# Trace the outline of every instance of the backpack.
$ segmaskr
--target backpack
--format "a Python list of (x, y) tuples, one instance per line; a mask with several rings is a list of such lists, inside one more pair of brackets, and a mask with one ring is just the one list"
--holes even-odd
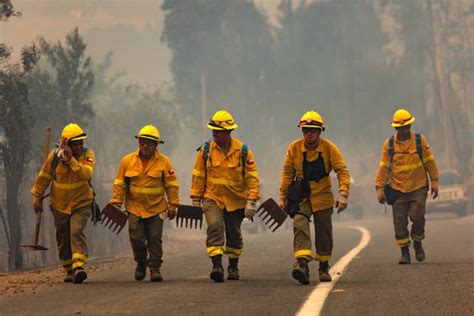
[[(208, 141), (202, 145), (203, 151), (202, 157), (203, 161), (205, 170), (205, 180), (207, 180), (207, 161), (209, 158), (210, 146), (210, 142)], [(248, 146), (247, 144), (243, 144), (241, 150), (241, 154), (242, 172), (242, 176), (245, 177), (245, 165), (247, 160), (248, 150)], [(198, 150), (200, 149), (199, 147)]]
[[(423, 164), (424, 166), (422, 154), (422, 149), (421, 134), (417, 133), (415, 133), (416, 149), (419, 157)], [(389, 140), (388, 149), (388, 151), (390, 159), (390, 164), (391, 164), (393, 159), (394, 153), (394, 136), (391, 136)]]
[[(384, 186), (384, 192), (386, 199), (388, 205), (393, 205), (403, 192), (394, 189), (389, 185), (387, 179), (387, 183)], [(425, 175), (427, 178), (426, 169), (423, 161), (422, 152), (422, 147), (421, 136), (419, 133), (415, 133), (416, 147), (417, 153), (420, 159), (425, 170)], [(392, 168), (392, 164), (394, 153), (394, 135), (389, 140), (389, 146), (388, 150), (390, 158), (390, 168), (389, 179), (391, 174)], [(428, 177), (427, 182), (429, 186)]]

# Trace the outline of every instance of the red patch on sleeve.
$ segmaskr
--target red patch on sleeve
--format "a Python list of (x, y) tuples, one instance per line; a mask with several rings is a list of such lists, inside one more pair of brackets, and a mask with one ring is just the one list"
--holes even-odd
[(252, 160), (247, 160), (247, 165), (253, 165), (255, 162)]
[(171, 176), (175, 175), (175, 171), (173, 170), (168, 170), (169, 175)]

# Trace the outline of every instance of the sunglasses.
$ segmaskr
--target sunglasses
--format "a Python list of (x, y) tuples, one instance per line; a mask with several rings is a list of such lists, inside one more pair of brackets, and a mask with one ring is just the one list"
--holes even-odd
[(320, 131), (320, 129), (318, 128), (304, 128), (306, 127), (302, 128), (303, 135), (304, 134), (314, 134)]
[(139, 140), (139, 144), (143, 146), (152, 146), (157, 144), (157, 142), (153, 140), (141, 138)]

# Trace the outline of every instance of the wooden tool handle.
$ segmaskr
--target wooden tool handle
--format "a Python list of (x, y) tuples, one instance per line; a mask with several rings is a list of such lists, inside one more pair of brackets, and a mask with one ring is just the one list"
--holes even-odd
[(34, 239), (34, 244), (37, 245), (38, 245), (39, 236), (40, 232), (41, 219), (42, 211), (41, 211), (36, 214), (36, 223)]

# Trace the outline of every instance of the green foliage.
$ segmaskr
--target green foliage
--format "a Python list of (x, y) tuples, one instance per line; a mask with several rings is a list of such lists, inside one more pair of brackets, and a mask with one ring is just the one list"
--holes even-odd
[(28, 99), (28, 95), (27, 78), (35, 65), (39, 58), (36, 51), (35, 46), (22, 48), (22, 58), (21, 62), (22, 66), (18, 63), (9, 65), (8, 61), (3, 63), (0, 73), (0, 125), (3, 136), (3, 141), (0, 145), (0, 156), (4, 164), (6, 177), (7, 179), (13, 177), (21, 181), (24, 175), (24, 169), (28, 164), (31, 154), (29, 148), (32, 142), (31, 137), (32, 129), (34, 125), (34, 119), (31, 113), (32, 109)]
[(44, 60), (36, 71), (28, 78), (29, 96), (32, 107), (32, 112), (36, 122), (34, 134), (40, 136), (35, 140), (36, 164), (41, 164), (42, 158), (43, 135), (47, 127), (51, 127), (54, 139), (59, 137), (63, 127), (70, 122), (74, 122), (86, 129), (94, 115), (91, 99), (94, 86), (94, 78), (90, 57), (86, 56), (86, 46), (77, 28), (66, 35), (65, 43), (58, 42), (54, 44), (48, 42), (43, 38), (39, 40), (40, 52)]
[(20, 187), (27, 173), (29, 163), (33, 154), (31, 148), (33, 141), (33, 128), (35, 121), (32, 115), (32, 109), (28, 97), (27, 79), (39, 59), (35, 46), (22, 49), (22, 59), (16, 63), (10, 63), (7, 55), (1, 60), (0, 67), (0, 159), (5, 177), (6, 189), (6, 215), (0, 214), (8, 242), (9, 254), (8, 260), (10, 271), (23, 267), (23, 258), (19, 246), (21, 235), (19, 196)]
[[(238, 132), (246, 138), (257, 134), (268, 133), (269, 124), (261, 124), (274, 119), (273, 136), (288, 140), (298, 135), (295, 126), (299, 116), (310, 108), (317, 109), (327, 119), (329, 128), (336, 135), (347, 133), (357, 126), (371, 124), (374, 118), (369, 115), (353, 117), (349, 112), (355, 109), (381, 115), (390, 101), (384, 93), (389, 91), (388, 83), (393, 80), (392, 70), (385, 64), (385, 54), (383, 50), (386, 40), (373, 9), (364, 0), (348, 1), (337, 0), (311, 3), (294, 9), (290, 0), (281, 1), (279, 19), (280, 27), (272, 29), (263, 13), (257, 10), (251, 1), (223, 1), (204, 0), (200, 1), (164, 1), (162, 8), (166, 13), (163, 39), (173, 52), (171, 68), (174, 75), (178, 99), (188, 111), (200, 112), (200, 77), (205, 75), (209, 114), (221, 107), (228, 108), (236, 117), (241, 127)], [(342, 122), (340, 128), (333, 128), (336, 122)], [(366, 135), (355, 135), (364, 140)], [(264, 150), (265, 156), (272, 151)]]
[(44, 39), (39, 40), (42, 53), (48, 62), (50, 67), (47, 71), (51, 78), (51, 88), (55, 91), (53, 100), (49, 100), (49, 104), (44, 104), (48, 107), (44, 108), (49, 113), (52, 121), (59, 122), (64, 125), (69, 122), (75, 122), (81, 125), (87, 126), (90, 120), (94, 115), (90, 99), (94, 84), (94, 77), (91, 65), (91, 59), (85, 55), (86, 45), (79, 33), (78, 27), (66, 36), (65, 44), (59, 43), (53, 44), (48, 42)]
[(9, 19), (11, 16), (15, 16), (17, 17), (21, 16), (21, 12), (19, 12), (15, 10), (13, 5), (10, 0), (0, 0), (0, 21), (4, 21)]
[[(371, 119), (370, 116), (351, 115), (350, 111), (371, 111), (374, 116), (380, 114), (379, 110), (387, 105), (386, 96), (381, 92), (388, 89), (383, 84), (391, 78), (385, 64), (383, 46), (387, 40), (380, 29), (380, 24), (371, 7), (364, 1), (346, 1), (334, 0), (323, 2), (315, 2), (292, 11), (287, 1), (282, 1), (280, 8), (282, 25), (277, 34), (278, 43), (277, 50), (278, 71), (275, 75), (277, 89), (272, 90), (276, 92), (279, 115), (283, 118), (279, 123), (286, 126), (283, 114), (288, 111), (289, 105), (300, 115), (311, 108), (320, 111), (333, 135), (348, 133), (356, 126), (367, 126)], [(294, 125), (290, 128), (294, 130)]]
[(166, 17), (162, 40), (166, 42), (173, 52), (173, 58), (171, 64), (171, 69), (174, 75), (178, 101), (186, 106), (186, 113), (195, 113), (201, 102), (200, 82), (202, 75), (206, 82), (206, 90), (209, 115), (214, 111), (222, 107), (232, 108), (235, 115), (243, 114), (251, 108), (259, 107), (265, 97), (265, 79), (272, 64), (272, 42), (271, 31), (265, 17), (257, 10), (252, 2), (240, 0), (209, 0), (205, 1), (164, 1), (162, 8), (166, 13)]

